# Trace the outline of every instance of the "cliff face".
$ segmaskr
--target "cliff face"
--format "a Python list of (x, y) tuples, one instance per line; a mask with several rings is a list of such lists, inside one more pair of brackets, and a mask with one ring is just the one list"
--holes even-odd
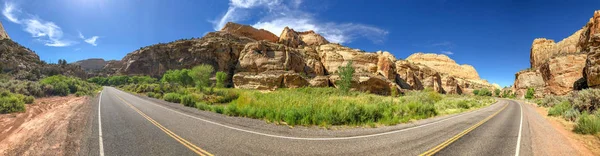
[(531, 67), (529, 70), (517, 73), (513, 90), (521, 97), (525, 94), (524, 90), (528, 88), (536, 88), (536, 95), (564, 95), (574, 90), (583, 89), (590, 87), (598, 88), (600, 83), (598, 57), (598, 50), (600, 46), (600, 11), (595, 11), (594, 15), (585, 26), (568, 37), (557, 43), (550, 39), (540, 38), (534, 40), (530, 52), (530, 59)]
[(3, 27), (3, 26), (0, 22), (0, 40), (5, 39), (10, 39), (9, 35), (8, 34)]
[(479, 80), (480, 78), (475, 68), (469, 65), (460, 65), (458, 64), (447, 56), (442, 54), (431, 54), (417, 53), (409, 56), (406, 60), (414, 63), (418, 63), (426, 65), (440, 72), (448, 74), (455, 77), (460, 78), (472, 80)]
[[(336, 82), (341, 79), (337, 74), (340, 67), (352, 62), (355, 72), (352, 82), (352, 89), (362, 91), (380, 94), (388, 94), (393, 90), (421, 90), (427, 88), (431, 88), (441, 93), (453, 93), (457, 94), (468, 93), (474, 89), (487, 88), (494, 88), (485, 81), (480, 80), (475, 70), (472, 66), (457, 64), (445, 55), (441, 63), (425, 59), (427, 64), (420, 64), (404, 60), (397, 60), (391, 53), (383, 51), (373, 52), (366, 52), (329, 42), (323, 37), (313, 31), (298, 32), (286, 27), (278, 38), (267, 31), (255, 29), (249, 26), (232, 23), (228, 23), (221, 31), (209, 33), (202, 38), (198, 39), (175, 41), (170, 43), (154, 45), (142, 48), (127, 55), (121, 61), (109, 63), (103, 68), (116, 74), (139, 75), (150, 75), (158, 77), (168, 70), (173, 69), (189, 68), (201, 64), (212, 65), (216, 70), (228, 72), (228, 83), (237, 88), (272, 90), (278, 88), (293, 88), (309, 86), (316, 87), (336, 87)], [(439, 69), (444, 65), (452, 65), (451, 74), (444, 73), (446, 69)]]

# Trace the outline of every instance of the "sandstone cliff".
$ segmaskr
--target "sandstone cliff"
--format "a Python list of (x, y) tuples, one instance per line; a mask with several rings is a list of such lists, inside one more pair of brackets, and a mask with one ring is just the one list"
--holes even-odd
[(10, 39), (9, 35), (8, 34), (5, 30), (2, 24), (0, 22), (0, 40), (5, 39)]
[(447, 56), (442, 54), (434, 54), (414, 53), (405, 59), (411, 62), (423, 64), (428, 66), (440, 72), (446, 73), (452, 76), (465, 79), (474, 80), (479, 80), (480, 78), (475, 68), (470, 65), (460, 65), (458, 64)]
[[(438, 60), (427, 60), (422, 64), (404, 60), (397, 60), (391, 53), (383, 51), (373, 52), (366, 52), (329, 42), (323, 37), (313, 31), (297, 32), (290, 28), (285, 28), (279, 38), (269, 32), (253, 28), (249, 26), (232, 23), (228, 23), (221, 31), (209, 33), (200, 39), (180, 40), (164, 44), (160, 44), (144, 47), (129, 54), (119, 61), (109, 63), (103, 68), (107, 71), (111, 71), (115, 74), (140, 75), (150, 75), (156, 77), (171, 69), (190, 68), (199, 64), (209, 64), (219, 71), (224, 71), (228, 73), (228, 83), (232, 86), (237, 88), (271, 90), (279, 88), (294, 88), (310, 86), (315, 87), (337, 87), (336, 82), (341, 79), (337, 74), (339, 68), (351, 62), (356, 72), (353, 76), (351, 89), (378, 94), (388, 94), (393, 90), (419, 90), (430, 88), (441, 93), (452, 93), (456, 94), (469, 93), (474, 89), (487, 88), (494, 88), (487, 81), (481, 80), (472, 66), (464, 65), (459, 65), (446, 56)], [(446, 65), (452, 66), (449, 73), (440, 67)], [(445, 61), (438, 64), (434, 61)]]
[(550, 94), (557, 95), (564, 95), (569, 93), (574, 90), (584, 89), (588, 87), (599, 87), (600, 77), (598, 77), (598, 69), (600, 65), (597, 60), (597, 50), (600, 45), (600, 11), (595, 11), (594, 15), (585, 26), (568, 37), (557, 43), (550, 39), (540, 38), (534, 40), (530, 52), (530, 60), (531, 66), (529, 70), (517, 73), (513, 87), (518, 96), (523, 97), (527, 88), (536, 88), (536, 96), (548, 95)]

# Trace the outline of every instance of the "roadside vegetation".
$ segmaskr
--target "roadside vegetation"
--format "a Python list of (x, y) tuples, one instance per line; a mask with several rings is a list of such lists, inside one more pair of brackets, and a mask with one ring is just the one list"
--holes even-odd
[(0, 79), (0, 113), (5, 114), (3, 113), (24, 112), (25, 110), (25, 104), (32, 104), (36, 97), (59, 96), (66, 96), (70, 94), (74, 94), (77, 96), (91, 95), (95, 90), (99, 89), (99, 86), (74, 77), (70, 77), (59, 75), (47, 77), (37, 81), (17, 80), (6, 78)]
[(574, 132), (582, 134), (599, 134), (600, 130), (600, 89), (587, 89), (583, 90), (574, 92), (569, 95), (565, 96), (547, 96), (542, 99), (534, 100), (538, 105), (549, 108), (548, 113), (549, 116), (553, 116), (560, 117), (568, 121), (575, 122)]
[[(316, 125), (325, 127), (335, 125), (369, 126), (386, 125), (392, 125), (442, 115), (458, 113), (487, 106), (496, 101), (491, 97), (492, 91), (484, 90), (487, 96), (448, 95), (440, 94), (430, 89), (426, 89), (422, 91), (409, 91), (400, 96), (397, 91), (390, 96), (383, 96), (354, 91), (350, 90), (351, 78), (354, 70), (349, 63), (348, 65), (340, 69), (340, 75), (339, 88), (298, 88), (294, 89), (284, 88), (269, 92), (264, 92), (252, 90), (225, 88), (226, 72), (215, 72), (210, 65), (200, 65), (191, 69), (169, 70), (159, 79), (142, 76), (115, 76), (106, 78), (98, 77), (88, 79), (88, 81), (102, 85), (109, 85), (118, 87), (124, 90), (175, 103), (180, 103), (185, 106), (227, 115), (261, 119), (278, 124), (311, 126)], [(209, 79), (214, 75), (214, 80)]]

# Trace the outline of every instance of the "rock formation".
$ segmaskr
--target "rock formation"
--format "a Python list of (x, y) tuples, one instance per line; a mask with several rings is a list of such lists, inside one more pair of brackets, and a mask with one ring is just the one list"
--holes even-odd
[(2, 24), (0, 22), (0, 40), (5, 39), (10, 39), (9, 35), (8, 34), (5, 30)]
[(418, 63), (426, 65), (440, 72), (443, 72), (455, 77), (467, 79), (472, 80), (480, 80), (479, 76), (476, 70), (472, 66), (464, 64), (463, 66), (458, 64), (447, 56), (442, 54), (432, 54), (416, 53), (409, 56), (406, 60), (414, 63)]
[[(141, 48), (125, 56), (121, 61), (109, 63), (103, 68), (107, 71), (112, 71), (116, 74), (160, 76), (168, 70), (175, 69), (190, 68), (199, 64), (209, 64), (219, 71), (224, 71), (228, 73), (228, 83), (237, 88), (271, 90), (279, 88), (320, 87), (336, 87), (340, 78), (337, 74), (339, 68), (351, 62), (355, 72), (353, 76), (351, 89), (361, 91), (379, 94), (390, 94), (391, 90), (419, 90), (430, 88), (441, 93), (453, 93), (457, 94), (468, 93), (474, 89), (487, 88), (494, 88), (485, 81), (480, 80), (475, 70), (472, 66), (457, 64), (446, 56), (440, 66), (447, 65), (452, 67), (450, 74), (437, 71), (442, 69), (433, 62), (439, 60), (427, 60), (422, 64), (396, 59), (391, 53), (382, 51), (374, 52), (367, 52), (328, 42), (325, 38), (313, 31), (297, 32), (290, 28), (285, 27), (279, 38), (269, 32), (253, 28), (249, 26), (232, 23), (228, 23), (221, 31), (209, 33), (200, 39), (180, 40), (164, 44), (159, 44)], [(461, 73), (470, 73), (466, 75)]]
[(595, 11), (594, 15), (585, 26), (568, 37), (557, 43), (550, 39), (540, 38), (534, 40), (530, 52), (530, 60), (531, 66), (529, 70), (517, 73), (513, 89), (519, 97), (523, 97), (527, 88), (534, 88), (538, 97), (549, 94), (558, 95), (564, 95), (574, 90), (583, 89), (587, 88), (588, 86), (597, 87), (600, 81), (600, 77), (598, 77), (598, 65), (597, 61), (598, 55), (596, 51), (600, 45), (600, 11)]
[(108, 62), (101, 58), (90, 58), (92, 59), (81, 60), (74, 63), (72, 64), (78, 65), (83, 69), (87, 71), (89, 71), (100, 70), (104, 68)]
[(280, 39), (277, 36), (270, 32), (266, 30), (262, 29), (257, 29), (247, 25), (243, 25), (235, 23), (229, 22), (219, 31), (223, 32), (227, 32), (233, 34), (250, 38), (258, 41), (262, 40), (266, 40), (272, 42), (276, 42)]

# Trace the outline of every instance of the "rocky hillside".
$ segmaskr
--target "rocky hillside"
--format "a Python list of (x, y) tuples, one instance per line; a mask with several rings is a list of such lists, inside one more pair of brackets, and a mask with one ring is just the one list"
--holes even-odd
[(83, 69), (86, 71), (93, 71), (102, 70), (107, 63), (108, 65), (108, 62), (101, 58), (90, 58), (92, 59), (81, 60), (73, 63), (74, 65), (78, 65)]
[[(486, 81), (480, 80), (476, 71), (470, 66), (457, 64), (449, 58), (444, 59), (443, 65), (452, 65), (452, 72), (438, 67), (434, 60), (430, 60), (420, 63), (396, 59), (391, 53), (382, 51), (374, 52), (366, 52), (329, 42), (323, 37), (313, 31), (299, 32), (286, 27), (278, 37), (268, 31), (234, 23), (227, 23), (221, 31), (209, 33), (200, 39), (179, 40), (170, 43), (153, 45), (139, 49), (125, 56), (121, 61), (108, 63), (105, 67), (105, 71), (112, 71), (116, 74), (161, 76), (166, 71), (172, 69), (190, 68), (199, 64), (209, 64), (219, 71), (227, 71), (229, 85), (238, 88), (272, 90), (278, 88), (293, 88), (309, 86), (316, 87), (336, 87), (336, 81), (341, 80), (337, 74), (339, 67), (351, 62), (356, 71), (353, 81), (352, 89), (380, 94), (389, 94), (391, 89), (402, 90), (419, 90), (430, 88), (442, 93), (470, 93), (473, 89), (486, 88), (494, 88)], [(473, 75), (460, 75), (467, 72)]]
[(80, 77), (84, 78), (88, 76), (79, 66), (68, 64), (64, 65), (52, 64), (48, 64), (40, 60), (39, 56), (33, 51), (11, 40), (8, 36), (0, 23), (0, 74), (7, 75), (11, 78), (17, 79), (36, 80), (48, 76), (60, 74)]
[(574, 90), (578, 90), (590, 87), (600, 88), (600, 62), (598, 62), (600, 50), (600, 10), (595, 12), (593, 16), (585, 26), (570, 36), (557, 43), (550, 39), (538, 38), (534, 40), (530, 52), (530, 58), (531, 68), (515, 73), (515, 82), (512, 89), (517, 93), (518, 97), (523, 97), (528, 87), (536, 89), (536, 96), (540, 97), (544, 95), (564, 95), (569, 93)]

